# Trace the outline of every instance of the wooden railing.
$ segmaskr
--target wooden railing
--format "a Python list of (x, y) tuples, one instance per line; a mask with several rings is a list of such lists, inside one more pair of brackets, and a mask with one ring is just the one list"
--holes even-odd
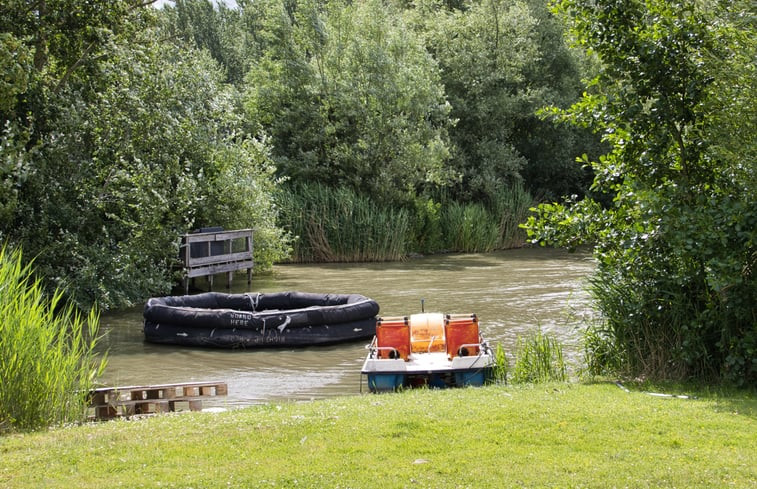
[(207, 232), (189, 233), (182, 236), (182, 244), (181, 255), (183, 267), (183, 283), (186, 294), (189, 290), (189, 279), (202, 276), (207, 277), (210, 289), (213, 287), (213, 275), (220, 273), (227, 273), (227, 289), (231, 286), (234, 271), (247, 269), (248, 284), (251, 283), (253, 265), (253, 229), (247, 229), (226, 231), (220, 230)]

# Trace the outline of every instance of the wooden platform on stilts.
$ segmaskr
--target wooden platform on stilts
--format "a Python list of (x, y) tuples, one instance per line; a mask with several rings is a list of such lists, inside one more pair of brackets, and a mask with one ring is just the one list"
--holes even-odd
[(253, 255), (253, 229), (246, 229), (225, 231), (221, 228), (202, 228), (201, 232), (189, 233), (181, 236), (182, 244), (181, 258), (183, 269), (183, 284), (185, 295), (189, 293), (190, 281), (197, 277), (207, 277), (209, 289), (213, 290), (213, 275), (220, 273), (225, 273), (227, 278), (227, 288), (230, 288), (234, 272), (247, 269), (247, 283), (251, 283), (254, 264)]

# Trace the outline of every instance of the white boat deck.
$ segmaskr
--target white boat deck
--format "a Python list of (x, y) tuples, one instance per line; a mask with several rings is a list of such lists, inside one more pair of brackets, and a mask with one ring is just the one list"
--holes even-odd
[(416, 353), (411, 353), (406, 361), (402, 359), (386, 359), (372, 358), (370, 354), (366, 359), (362, 368), (362, 374), (381, 373), (424, 374), (475, 370), (493, 366), (494, 360), (492, 355), (488, 349), (482, 349), (481, 353), (473, 356), (457, 356), (449, 360), (446, 352)]

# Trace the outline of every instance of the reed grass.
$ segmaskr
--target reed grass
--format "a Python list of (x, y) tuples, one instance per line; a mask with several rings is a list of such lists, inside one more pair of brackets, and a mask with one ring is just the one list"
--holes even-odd
[(20, 430), (25, 431), (82, 419), (84, 417), (88, 393), (97, 377), (104, 369), (106, 359), (97, 360), (94, 350), (97, 341), (98, 315), (94, 308), (86, 318), (71, 305), (62, 303), (62, 292), (56, 291), (51, 298), (46, 297), (40, 282), (34, 279), (32, 267), (22, 264), (22, 253), (17, 251), (10, 252), (4, 247), (0, 253), (0, 432)]
[(445, 249), (457, 252), (483, 252), (520, 247), (526, 243), (526, 235), (520, 224), (525, 222), (534, 203), (533, 197), (520, 184), (503, 189), (485, 204), (478, 202), (458, 202), (447, 198), (443, 193), (440, 198), (442, 205), (442, 225)]
[(494, 366), (491, 373), (491, 382), (497, 384), (503, 384), (507, 383), (508, 369), (508, 362), (506, 354), (501, 344), (497, 344), (494, 354)]
[(663, 279), (656, 280), (660, 286), (652, 291), (639, 285), (638, 279), (626, 275), (607, 272), (600, 268), (597, 275), (590, 280), (589, 289), (596, 304), (596, 309), (603, 312), (598, 327), (602, 335), (587, 336), (586, 364), (609, 373), (629, 378), (684, 379), (691, 377), (714, 378), (718, 374), (708, 364), (715, 351), (708, 351), (707, 344), (714, 332), (705, 328), (697, 315), (702, 314), (698, 309), (695, 298), (674, 289), (673, 279), (668, 283)]
[(527, 236), (518, 224), (525, 221), (533, 201), (529, 193), (519, 186), (502, 190), (491, 203), (457, 202), (440, 193), (436, 200), (429, 197), (419, 197), (411, 207), (383, 205), (368, 196), (358, 194), (348, 188), (333, 188), (318, 184), (293, 186), (284, 190), (280, 199), (282, 224), (295, 238), (291, 262), (345, 262), (394, 261), (404, 259), (409, 252), (485, 252), (522, 246)]
[(516, 345), (515, 362), (512, 373), (512, 383), (540, 383), (554, 381), (567, 381), (567, 372), (563, 352), (563, 347), (553, 334), (544, 333), (539, 329), (524, 337), (519, 337)]
[(293, 262), (361, 262), (402, 260), (406, 255), (406, 246), (411, 224), (409, 213), (404, 209), (393, 209), (380, 205), (366, 196), (362, 196), (346, 188), (331, 188), (320, 184), (292, 186), (283, 194), (281, 203), (284, 225), (295, 237), (292, 258)]
[(498, 249), (509, 249), (523, 246), (526, 242), (527, 237), (526, 232), (521, 226), (527, 219), (531, 212), (530, 210), (534, 204), (534, 199), (531, 194), (524, 189), (522, 185), (518, 184), (502, 190), (494, 197), (494, 202), (492, 206), (494, 215), (499, 221), (499, 226), (497, 246)]
[(460, 203), (451, 201), (443, 206), (442, 219), (442, 225), (445, 248), (452, 251), (469, 253), (494, 251), (497, 247), (499, 230), (497, 221), (489, 210), (479, 203)]

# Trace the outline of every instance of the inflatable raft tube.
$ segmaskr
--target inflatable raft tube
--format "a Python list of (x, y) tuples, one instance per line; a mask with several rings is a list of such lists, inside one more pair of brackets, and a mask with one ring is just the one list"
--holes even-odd
[(149, 299), (145, 306), (144, 315), (144, 332), (146, 341), (156, 343), (234, 348), (265, 347), (283, 347), (321, 345), (371, 338), (375, 333), (376, 316), (380, 308), (376, 302), (362, 295), (320, 294), (298, 292), (231, 294), (209, 292), (190, 296), (175, 296)]

